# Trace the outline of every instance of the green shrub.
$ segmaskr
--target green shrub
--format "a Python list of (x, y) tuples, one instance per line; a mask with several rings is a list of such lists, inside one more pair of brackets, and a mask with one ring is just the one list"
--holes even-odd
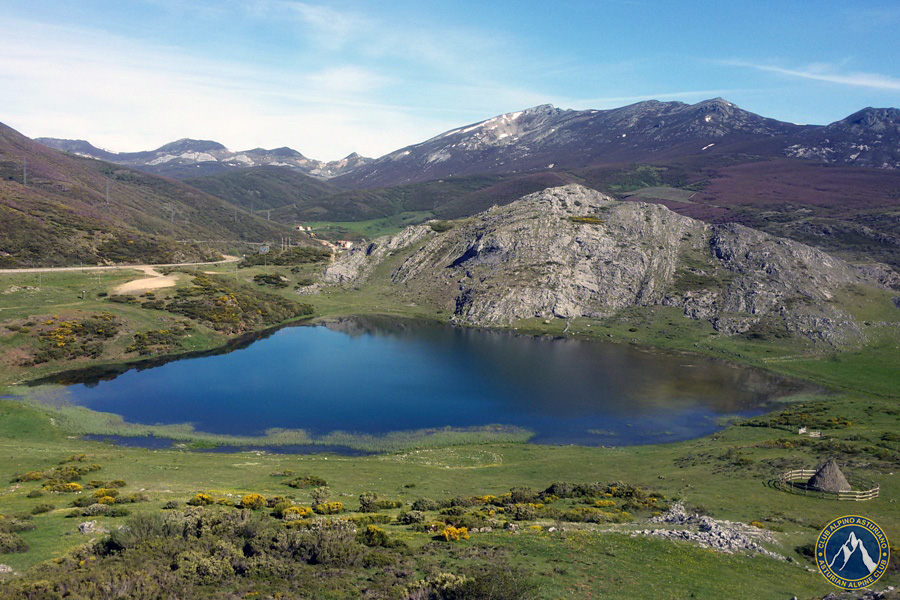
[(289, 280), (285, 277), (279, 274), (264, 274), (256, 274), (253, 279), (254, 283), (261, 285), (266, 285), (274, 287), (283, 288), (288, 286)]
[(411, 511), (402, 512), (398, 515), (397, 520), (399, 523), (409, 525), (421, 523), (425, 522), (425, 516), (423, 512), (416, 510), (409, 510)]
[(31, 514), (36, 515), (41, 514), (52, 511), (55, 507), (51, 504), (38, 504), (31, 509)]
[(88, 517), (92, 516), (105, 515), (111, 510), (109, 504), (99, 503), (93, 503), (83, 509), (80, 513), (81, 516), (86, 516)]
[(365, 530), (359, 534), (359, 538), (360, 542), (369, 547), (381, 547), (388, 546), (390, 542), (387, 532), (383, 529), (374, 525), (368, 525)]
[(432, 221), (427, 224), (435, 232), (440, 233), (448, 231), (452, 229), (456, 225), (451, 221)]
[(326, 502), (331, 493), (330, 489), (327, 487), (317, 487), (310, 492), (313, 503), (317, 504), (321, 504)]
[(0, 531), (0, 554), (5, 553), (23, 553), (29, 551), (29, 546), (27, 542), (17, 535), (13, 533)]
[[(313, 475), (307, 475), (305, 476), (298, 477), (290, 481), (285, 482), (285, 484), (291, 487), (302, 489), (313, 487), (314, 488), (327, 486), (327, 481), (320, 477)], [(289, 473), (293, 476), (293, 471)]]
[(362, 527), (374, 524), (387, 524), (392, 522), (393, 518), (389, 515), (376, 513), (368, 513), (370, 514), (359, 515), (355, 515), (347, 517), (347, 521), (351, 522), (360, 527)]
[(423, 498), (415, 500), (412, 504), (412, 509), (416, 511), (432, 511), (440, 509), (441, 505), (436, 501), (429, 499)]
[(368, 513), (371, 512), (377, 512), (379, 508), (378, 505), (378, 498), (376, 493), (370, 491), (362, 493), (359, 497), (360, 507), (360, 512)]
[(327, 502), (315, 504), (313, 507), (313, 511), (319, 514), (327, 515), (338, 514), (344, 511), (344, 504), (338, 501), (333, 502)]

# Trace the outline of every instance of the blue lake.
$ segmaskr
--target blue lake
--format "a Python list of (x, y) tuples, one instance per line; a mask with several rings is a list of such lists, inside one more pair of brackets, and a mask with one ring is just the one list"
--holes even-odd
[(94, 410), (122, 415), (127, 422), (146, 424), (192, 423), (199, 432), (258, 436), (271, 427), (303, 429), (316, 436), (338, 430), (373, 434), (432, 427), (499, 424), (521, 426), (534, 432), (533, 443), (623, 445), (679, 440), (702, 436), (721, 428), (716, 421), (724, 415), (752, 415), (770, 410), (776, 397), (798, 391), (798, 386), (759, 371), (692, 356), (649, 352), (625, 345), (520, 335), (514, 333), (467, 329), (418, 321), (353, 318), (322, 325), (284, 328), (239, 350), (222, 354), (177, 360), (150, 368), (128, 370), (113, 378), (68, 385), (68, 401)]

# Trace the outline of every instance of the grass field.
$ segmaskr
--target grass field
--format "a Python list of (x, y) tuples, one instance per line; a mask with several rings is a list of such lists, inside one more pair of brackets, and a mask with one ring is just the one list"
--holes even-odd
[[(357, 512), (359, 495), (367, 491), (405, 503), (405, 507), (380, 511), (393, 519), (414, 500), (504, 493), (522, 486), (541, 491), (554, 482), (627, 482), (721, 519), (759, 523), (774, 536), (768, 548), (791, 558), (791, 563), (745, 554), (725, 555), (684, 543), (628, 535), (638, 524), (567, 524), (539, 518), (520, 522), (518, 533), (499, 529), (472, 534), (470, 541), (449, 544), (393, 520), (380, 526), (408, 545), (415, 577), (425, 577), (427, 569), (455, 572), (497, 560), (520, 567), (537, 581), (539, 598), (730, 597), (820, 597), (834, 590), (795, 549), (813, 542), (822, 525), (843, 514), (863, 514), (881, 524), (890, 539), (900, 539), (900, 482), (894, 474), (900, 466), (900, 418), (896, 328), (878, 324), (894, 319), (888, 294), (851, 296), (844, 300), (868, 324), (871, 345), (850, 352), (818, 354), (803, 343), (743, 340), (714, 335), (709, 325), (685, 319), (674, 309), (658, 308), (607, 320), (525, 321), (515, 324), (521, 333), (566, 334), (703, 354), (759, 366), (819, 383), (836, 391), (798, 398), (777, 413), (730, 426), (716, 435), (680, 443), (627, 447), (542, 446), (523, 443), (520, 433), (501, 441), (458, 431), (435, 437), (398, 434), (393, 444), (372, 445), (372, 440), (329, 440), (382, 451), (372, 456), (284, 455), (257, 451), (224, 453), (118, 447), (80, 439), (81, 433), (122, 433), (125, 426), (114, 417), (73, 408), (61, 410), (0, 398), (0, 515), (29, 514), (37, 504), (52, 504), (53, 510), (33, 516), (34, 528), (17, 534), (31, 546), (29, 552), (0, 554), (0, 562), (20, 572), (78, 547), (91, 539), (75, 530), (84, 517), (71, 517), (75, 495), (45, 491), (41, 497), (27, 497), (43, 486), (41, 481), (12, 482), (21, 473), (53, 469), (69, 456), (82, 453), (102, 469), (84, 479), (123, 480), (122, 494), (146, 494), (149, 501), (126, 505), (133, 514), (154, 513), (170, 501), (180, 506), (200, 491), (233, 503), (246, 493), (288, 497), (304, 506), (312, 502), (312, 490), (287, 487), (285, 472), (326, 479), (332, 498)], [(1, 324), (49, 315), (72, 316), (111, 310), (125, 322), (121, 336), (111, 341), (101, 363), (137, 359), (124, 350), (132, 332), (162, 327), (170, 314), (109, 302), (99, 295), (138, 274), (120, 272), (0, 276), (0, 316)], [(780, 472), (793, 468), (811, 468), (833, 455), (854, 475), (879, 482), (882, 495), (872, 502), (850, 504), (782, 493), (768, 483)], [(435, 305), (399, 302), (378, 286), (299, 298), (315, 305), (317, 318), (350, 314), (383, 314), (438, 319), (445, 316)], [(297, 299), (293, 284), (316, 275), (317, 266), (305, 265), (298, 269), (253, 267), (236, 271), (232, 264), (208, 268), (245, 281), (262, 272), (281, 272), (292, 284), (269, 292)], [(80, 360), (21, 369), (5, 363), (0, 380), (7, 393), (14, 382), (89, 362)], [(227, 337), (199, 326), (180, 348), (198, 350), (222, 345)], [(8, 362), (29, 338), (0, 326), (0, 351)], [(227, 444), (228, 439), (205, 439), (182, 427), (154, 431), (187, 441)], [(354, 581), (378, 581), (379, 567), (367, 567), (343, 574)], [(795, 427), (801, 423), (823, 427), (822, 439), (799, 438)], [(302, 432), (272, 432), (273, 439), (307, 444)], [(892, 566), (877, 587), (900, 584), (900, 571)], [(98, 524), (113, 529), (128, 519), (98, 516)], [(442, 517), (437, 511), (428, 511), (428, 519)]]

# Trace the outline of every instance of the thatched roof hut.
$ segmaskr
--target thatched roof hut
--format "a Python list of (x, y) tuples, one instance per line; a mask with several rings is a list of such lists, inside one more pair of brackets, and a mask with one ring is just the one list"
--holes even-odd
[(851, 486), (839, 467), (835, 460), (831, 458), (808, 480), (807, 485), (810, 489), (827, 492), (832, 492), (851, 491)]

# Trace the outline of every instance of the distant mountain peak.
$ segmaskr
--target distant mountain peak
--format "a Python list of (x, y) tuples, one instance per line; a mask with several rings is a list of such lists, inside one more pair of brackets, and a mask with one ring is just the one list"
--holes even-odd
[(228, 151), (225, 146), (217, 142), (209, 140), (201, 140), (189, 138), (183, 138), (169, 143), (157, 148), (156, 152), (164, 152), (168, 153), (175, 152), (200, 152), (223, 151)]
[(855, 125), (871, 128), (875, 130), (881, 130), (892, 126), (896, 127), (900, 126), (900, 109), (894, 108), (879, 108), (867, 107), (840, 120), (832, 124), (832, 126), (846, 125), (850, 126)]

